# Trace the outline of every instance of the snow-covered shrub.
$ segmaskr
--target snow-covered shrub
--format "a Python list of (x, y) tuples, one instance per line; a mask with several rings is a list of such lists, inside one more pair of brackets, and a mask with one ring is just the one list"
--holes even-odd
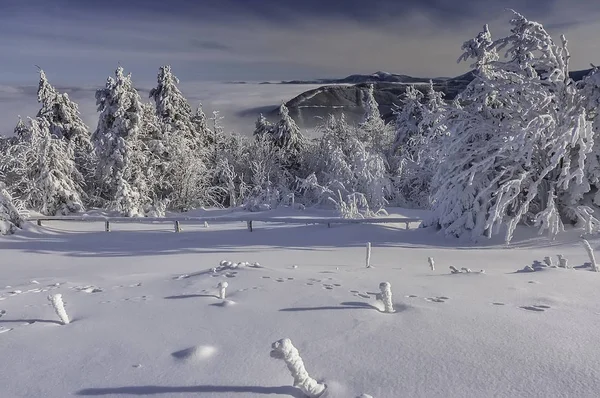
[(381, 301), (383, 302), (384, 306), (384, 312), (389, 313), (393, 313), (394, 311), (392, 299), (391, 286), (392, 285), (388, 282), (383, 282), (379, 285)]
[[(460, 236), (467, 235), (474, 239), (499, 232), (501, 226), (506, 226), (505, 240), (511, 242), (517, 223), (530, 222), (554, 236), (563, 229), (563, 219), (580, 212), (577, 204), (590, 188), (585, 176), (586, 157), (591, 152), (594, 142), (591, 124), (587, 119), (583, 98), (569, 77), (569, 55), (565, 38), (558, 46), (539, 23), (529, 21), (516, 12), (511, 22), (513, 27), (508, 37), (493, 41), (488, 26), (476, 38), (463, 44), (464, 53), (459, 60), (475, 58), (476, 77), (459, 97), (463, 107), (445, 106), (440, 124), (445, 125), (446, 133), (434, 143), (442, 160), (432, 180), (433, 196), (432, 218), (423, 224), (436, 226), (449, 235)], [(507, 47), (506, 60), (501, 60), (497, 52)]]
[(348, 219), (368, 218), (377, 217), (388, 214), (385, 209), (381, 208), (376, 211), (371, 210), (367, 199), (364, 194), (356, 192), (348, 195), (345, 199), (342, 196), (341, 191), (338, 190), (338, 200), (336, 200), (332, 197), (328, 197), (329, 201), (333, 203), (340, 217)]
[(318, 398), (324, 393), (327, 387), (325, 384), (318, 383), (315, 379), (311, 378), (306, 370), (302, 359), (299, 354), (298, 350), (294, 346), (289, 338), (284, 338), (273, 343), (270, 355), (273, 358), (284, 360), (294, 380), (293, 386), (299, 388), (308, 398)]
[(17, 228), (22, 228), (24, 220), (20, 212), (14, 202), (4, 183), (0, 183), (0, 234), (4, 235), (13, 234)]
[(61, 322), (65, 325), (69, 324), (70, 322), (69, 318), (65, 309), (61, 294), (56, 294), (52, 295), (49, 295), (48, 298)]

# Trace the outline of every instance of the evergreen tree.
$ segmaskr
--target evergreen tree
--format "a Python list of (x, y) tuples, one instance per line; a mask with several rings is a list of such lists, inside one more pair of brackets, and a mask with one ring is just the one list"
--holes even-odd
[[(90, 172), (91, 164), (91, 153), (93, 148), (90, 139), (90, 131), (81, 118), (78, 106), (75, 102), (71, 101), (67, 93), (59, 93), (49, 82), (44, 71), (40, 69), (40, 78), (37, 95), (42, 108), (38, 111), (37, 118), (45, 119), (48, 123), (51, 134), (60, 139), (63, 138), (73, 143), (74, 149), (74, 159), (80, 172), (86, 175)], [(22, 124), (16, 128), (20, 130), (24, 127)], [(22, 135), (25, 131), (19, 131), (18, 134)]]
[(265, 134), (269, 134), (271, 133), (273, 129), (273, 125), (264, 117), (262, 113), (261, 113), (258, 118), (255, 124), (254, 136), (260, 136)]
[(37, 210), (46, 215), (66, 214), (83, 210), (82, 192), (83, 178), (77, 169), (73, 160), (74, 145), (63, 138), (57, 138), (51, 133), (49, 122), (45, 119), (31, 119), (28, 128), (30, 134), (28, 138), (20, 141), (9, 148), (4, 165), (6, 178), (11, 189), (24, 204), (28, 208)]
[(148, 168), (146, 162), (148, 158), (148, 152), (146, 144), (142, 139), (143, 107), (139, 96), (132, 83), (130, 75), (124, 75), (123, 68), (119, 66), (115, 73), (115, 78), (108, 77), (105, 88), (97, 91), (96, 96), (97, 103), (100, 114), (98, 126), (92, 137), (98, 159), (97, 172), (97, 177), (99, 184), (100, 196), (108, 202), (110, 208), (128, 216), (139, 216), (144, 214), (144, 208), (150, 203), (150, 189), (147, 179)]

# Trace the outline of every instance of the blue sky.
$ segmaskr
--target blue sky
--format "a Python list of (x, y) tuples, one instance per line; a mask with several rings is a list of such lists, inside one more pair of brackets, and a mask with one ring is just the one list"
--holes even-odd
[(574, 68), (584, 68), (597, 61), (600, 47), (596, 38), (599, 31), (600, 3), (587, 0), (338, 0), (126, 0), (1, 0), (0, 5), (0, 48), (4, 56), (0, 84), (36, 84), (36, 65), (42, 66), (55, 83), (65, 85), (101, 85), (119, 62), (132, 73), (139, 85), (153, 84), (158, 66), (170, 63), (182, 81), (267, 80), (344, 76), (348, 74), (373, 72), (377, 70), (424, 76), (456, 75), (466, 70), (469, 65), (456, 63), (462, 42), (476, 35), (484, 23), (491, 23), (492, 33), (505, 33), (510, 16), (503, 8), (514, 7), (531, 19), (539, 20), (554, 34), (566, 33), (570, 39)]

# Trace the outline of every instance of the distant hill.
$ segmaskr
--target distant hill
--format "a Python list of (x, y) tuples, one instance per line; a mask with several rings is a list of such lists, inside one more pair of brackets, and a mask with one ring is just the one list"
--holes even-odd
[[(365, 91), (369, 84), (373, 84), (375, 98), (379, 104), (381, 113), (385, 119), (392, 120), (394, 105), (402, 106), (400, 98), (404, 93), (409, 85), (413, 85), (420, 90), (426, 90), (428, 82), (432, 81), (435, 90), (443, 92), (445, 100), (453, 100), (474, 78), (475, 74), (471, 71), (462, 75), (451, 78), (422, 78), (393, 74), (385, 72), (377, 72), (370, 75), (353, 75), (340, 79), (322, 79), (310, 81), (291, 81), (281, 82), (281, 84), (324, 84), (324, 86), (307, 91), (286, 102), (292, 116), (302, 128), (312, 128), (320, 124), (321, 120), (331, 114), (338, 116), (343, 112), (349, 122), (359, 122), (364, 114), (363, 100)], [(274, 106), (271, 110), (265, 109), (265, 116), (273, 121), (277, 119), (278, 106)], [(592, 70), (575, 71), (571, 72), (571, 77), (576, 81), (580, 80)]]

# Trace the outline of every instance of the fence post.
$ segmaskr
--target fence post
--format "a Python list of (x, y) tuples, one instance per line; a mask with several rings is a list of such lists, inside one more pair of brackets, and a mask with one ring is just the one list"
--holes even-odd
[(180, 223), (179, 221), (175, 221), (174, 224), (176, 234), (177, 233), (181, 232)]
[(105, 222), (105, 232), (110, 232), (110, 223), (107, 219)]
[(253, 229), (252, 222), (253, 221), (249, 220), (247, 222), (247, 227), (250, 232), (253, 232)]
[(407, 222), (405, 224), (405, 229), (408, 230), (410, 229), (410, 224), (411, 223)]
[(330, 228), (331, 228), (331, 223), (327, 223), (327, 227)]
[(40, 219), (37, 220), (37, 225), (40, 226), (42, 226), (42, 220)]

